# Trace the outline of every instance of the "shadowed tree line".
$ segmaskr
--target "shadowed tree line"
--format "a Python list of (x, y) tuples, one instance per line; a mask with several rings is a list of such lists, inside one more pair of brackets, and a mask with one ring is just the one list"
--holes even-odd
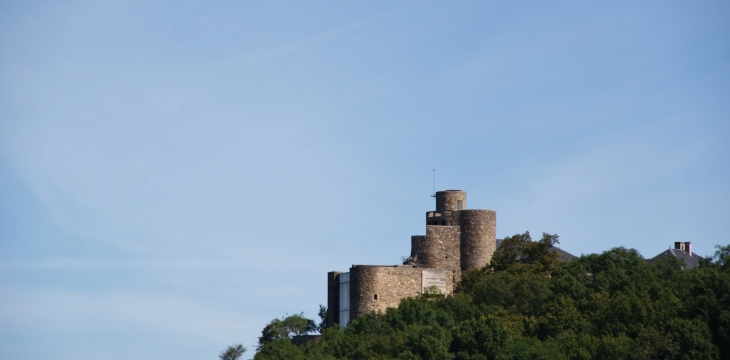
[[(388, 309), (386, 313), (370, 314), (354, 319), (344, 331), (337, 326), (321, 330), (322, 337), (303, 346), (293, 345), (289, 337), (315, 331), (315, 323), (298, 315), (273, 320), (262, 332), (254, 359), (443, 359), (466, 360), (509, 359), (730, 359), (730, 245), (718, 246), (714, 257), (703, 259), (697, 268), (682, 271), (680, 261), (673, 258), (664, 259), (652, 265), (646, 262), (634, 249), (615, 248), (600, 254), (585, 255), (568, 262), (559, 262), (553, 246), (558, 242), (558, 236), (546, 234), (538, 241), (532, 241), (528, 232), (506, 238), (486, 268), (464, 272), (453, 296), (426, 296), (404, 299), (397, 308)], [(295, 328), (287, 328), (284, 324), (296, 324)]]

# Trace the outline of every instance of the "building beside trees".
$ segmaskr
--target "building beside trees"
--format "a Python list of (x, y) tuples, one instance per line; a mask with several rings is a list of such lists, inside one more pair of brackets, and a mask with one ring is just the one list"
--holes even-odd
[[(328, 273), (327, 317), (328, 325), (337, 324), (344, 327), (353, 319), (371, 312), (385, 312), (387, 308), (397, 307), (401, 300), (408, 297), (414, 297), (425, 292), (436, 291), (444, 295), (453, 295), (455, 285), (461, 278), (462, 272), (482, 268), (490, 263), (493, 254), (502, 241), (496, 238), (496, 212), (492, 210), (468, 209), (466, 192), (459, 190), (447, 190), (435, 192), (436, 210), (426, 212), (426, 234), (411, 236), (411, 255), (400, 265), (353, 265), (346, 273), (334, 271)], [(569, 260), (575, 256), (556, 248), (561, 260)]]
[[(320, 325), (298, 314), (274, 320), (263, 329), (254, 359), (443, 359), (447, 360), (526, 359), (713, 359), (730, 359), (730, 245), (719, 245), (713, 257), (702, 258), (693, 252), (690, 242), (678, 242), (670, 249), (646, 261), (636, 250), (617, 247), (598, 254), (586, 254), (576, 257), (557, 248), (558, 236), (544, 233), (535, 242), (527, 232), (496, 240), (496, 212), (488, 210), (468, 210), (464, 191), (453, 190), (436, 193), (437, 209), (426, 213), (426, 235), (413, 236), (411, 254), (402, 264), (391, 266), (355, 265), (346, 273), (328, 272), (328, 308), (320, 306)], [(303, 336), (316, 331), (321, 332), (319, 337)]]
[[(348, 272), (333, 271), (328, 273), (327, 314), (327, 326), (338, 324), (343, 327), (356, 318), (370, 312), (385, 312), (387, 308), (397, 307), (401, 300), (431, 291), (436, 291), (444, 295), (452, 295), (463, 271), (480, 269), (490, 264), (493, 254), (505, 240), (496, 238), (496, 210), (468, 209), (466, 192), (459, 190), (446, 190), (435, 192), (436, 210), (426, 212), (426, 235), (415, 235), (411, 237), (411, 255), (399, 265), (352, 265)], [(669, 257), (677, 259), (684, 263), (684, 268), (693, 268), (699, 265), (700, 256), (691, 252), (691, 242), (676, 242), (673, 247), (648, 260), (652, 264)], [(553, 245), (552, 250), (560, 261), (571, 261), (575, 256)]]

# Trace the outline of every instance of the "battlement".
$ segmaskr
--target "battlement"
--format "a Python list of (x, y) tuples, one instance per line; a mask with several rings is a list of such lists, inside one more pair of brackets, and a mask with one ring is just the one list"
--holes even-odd
[(452, 217), (451, 215), (452, 211), (444, 211), (442, 212), (430, 211), (426, 213), (426, 225), (434, 225), (449, 226), (451, 225)]

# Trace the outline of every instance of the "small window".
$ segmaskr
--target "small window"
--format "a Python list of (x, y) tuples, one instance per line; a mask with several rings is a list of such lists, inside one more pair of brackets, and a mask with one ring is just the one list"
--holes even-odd
[(378, 300), (378, 295), (376, 294), (373, 295), (373, 300)]
[(457, 203), (457, 208), (458, 210), (462, 210), (463, 208), (463, 202), (460, 200), (458, 200)]

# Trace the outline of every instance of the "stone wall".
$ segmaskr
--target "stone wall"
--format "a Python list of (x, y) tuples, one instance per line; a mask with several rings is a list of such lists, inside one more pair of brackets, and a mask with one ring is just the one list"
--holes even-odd
[(466, 209), (466, 193), (462, 191), (458, 190), (448, 190), (436, 192), (436, 211), (441, 212), (451, 210), (459, 210), (457, 206), (458, 201), (462, 201), (462, 209)]
[(412, 249), (411, 254), (414, 266), (425, 268), (432, 268), (450, 270), (456, 273), (457, 277), (460, 276), (461, 269), (460, 252), (460, 228), (457, 226), (427, 226), (427, 232), (426, 236), (412, 236)]
[(340, 317), (340, 281), (339, 276), (342, 272), (331, 271), (333, 272), (328, 272), (327, 277), (328, 290), (327, 293), (327, 311), (328, 321), (326, 325), (328, 327), (334, 324), (339, 324), (340, 322), (339, 315)]
[[(411, 266), (381, 266), (355, 265), (350, 270), (350, 318), (354, 319), (364, 314), (372, 312), (385, 312), (388, 307), (397, 307), (401, 300), (407, 297), (414, 297), (422, 292), (422, 269)], [(447, 294), (452, 294), (454, 285), (452, 271), (447, 271)]]
[(461, 267), (462, 271), (481, 268), (490, 262), (492, 255), (496, 249), (496, 212), (491, 210), (463, 210), (461, 211), (452, 212), (453, 221), (457, 222), (461, 229)]
[[(436, 192), (436, 211), (426, 212), (426, 235), (411, 236), (411, 257), (401, 266), (354, 265), (349, 272), (349, 316), (351, 320), (369, 312), (385, 312), (388, 307), (397, 307), (403, 298), (416, 296), (422, 292), (424, 283), (446, 289), (446, 295), (452, 294), (455, 283), (460, 279), (462, 271), (481, 268), (489, 263), (496, 248), (496, 212), (489, 210), (466, 210), (466, 193), (459, 190), (448, 190)], [(329, 272), (328, 277), (328, 309), (329, 325), (347, 321), (340, 318), (340, 272)]]
[(422, 235), (415, 235), (411, 237), (411, 248), (410, 259), (408, 264), (419, 266), (424, 251), (422, 246), (425, 244), (425, 240), (426, 236)]

